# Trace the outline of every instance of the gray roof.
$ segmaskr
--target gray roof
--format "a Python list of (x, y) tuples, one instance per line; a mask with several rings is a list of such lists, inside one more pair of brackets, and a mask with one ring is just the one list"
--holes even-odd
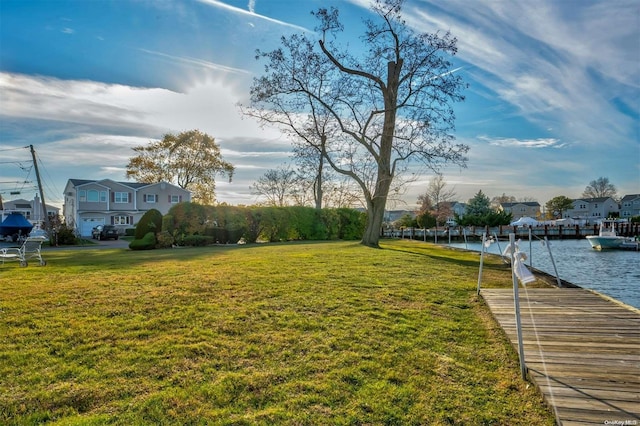
[(501, 203), (501, 206), (506, 207), (512, 207), (516, 205), (524, 205), (532, 207), (538, 207), (541, 205), (536, 201), (532, 202), (509, 202)]
[[(73, 183), (74, 186), (78, 186), (87, 184), (100, 182), (104, 180), (110, 180), (108, 179), (93, 180), (79, 179), (69, 179), (69, 181)], [(151, 183), (128, 182), (113, 181), (122, 185), (127, 186), (131, 188), (137, 189), (144, 186), (150, 185)]]
[(640, 198), (640, 194), (627, 194), (629, 195), (625, 195), (622, 199), (622, 201), (632, 200)]

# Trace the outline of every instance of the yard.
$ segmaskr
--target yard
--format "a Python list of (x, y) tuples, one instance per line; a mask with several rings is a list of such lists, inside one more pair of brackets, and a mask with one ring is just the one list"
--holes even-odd
[[(479, 255), (411, 241), (387, 241), (381, 250), (368, 248), (354, 242), (298, 243), (175, 249), (133, 252), (125, 249), (48, 250), (44, 254), (48, 266), (20, 268), (17, 263), (0, 265), (0, 424), (108, 424), (333, 425), (386, 424), (409, 425), (554, 424), (553, 417), (535, 388), (520, 379), (517, 356), (476, 292)], [(486, 260), (484, 285), (511, 286), (510, 270), (496, 258)]]

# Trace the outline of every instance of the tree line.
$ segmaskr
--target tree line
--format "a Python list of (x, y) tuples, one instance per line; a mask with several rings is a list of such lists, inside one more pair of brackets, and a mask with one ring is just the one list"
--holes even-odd
[[(447, 188), (447, 184), (442, 175), (437, 175), (427, 183), (426, 191), (418, 196), (419, 209), (415, 218), (409, 215), (400, 219), (397, 224), (398, 226), (427, 228), (439, 225), (446, 225), (449, 220), (455, 220), (456, 224), (464, 226), (489, 226), (508, 225), (512, 220), (512, 215), (498, 209), (502, 203), (535, 202), (535, 199), (528, 197), (521, 199), (504, 194), (489, 199), (481, 190), (472, 198), (467, 201), (465, 213), (460, 215), (452, 211), (452, 206), (456, 197), (455, 189)], [(616, 186), (609, 181), (608, 177), (600, 177), (588, 183), (580, 198), (588, 199), (609, 197), (619, 202)], [(563, 195), (554, 197), (545, 204), (546, 216), (542, 219), (551, 219), (562, 218), (564, 212), (573, 208), (574, 200)]]
[(148, 210), (139, 221), (134, 230), (134, 239), (130, 244), (131, 249), (138, 250), (179, 246), (201, 246), (215, 244), (227, 244), (307, 240), (361, 240), (366, 222), (366, 213), (349, 208), (325, 209), (318, 210), (312, 207), (296, 206), (284, 207), (208, 205), (186, 202), (174, 205), (164, 217), (157, 209)]

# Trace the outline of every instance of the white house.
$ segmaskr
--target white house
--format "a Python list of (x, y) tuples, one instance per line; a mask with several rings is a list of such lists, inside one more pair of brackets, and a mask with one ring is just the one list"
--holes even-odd
[(618, 203), (611, 197), (602, 197), (598, 198), (591, 198), (577, 199), (573, 200), (573, 208), (568, 210), (563, 213), (563, 218), (568, 218), (595, 221), (609, 217), (613, 213), (617, 213), (620, 211)]
[(640, 194), (630, 194), (624, 196), (621, 201), (620, 218), (630, 218), (636, 216), (640, 216)]
[(109, 179), (97, 180), (69, 179), (65, 187), (64, 196), (63, 214), (67, 225), (75, 229), (83, 236), (90, 236), (93, 228), (103, 224), (112, 224), (122, 230), (135, 226), (144, 213), (151, 209), (158, 209), (164, 216), (174, 204), (191, 201), (191, 193), (186, 190), (172, 184), (165, 182), (151, 184), (128, 182), (117, 182)]
[[(44, 214), (41, 201), (38, 195), (35, 195), (33, 200), (18, 199), (6, 201), (0, 200), (0, 222), (11, 213), (16, 212), (20, 213), (34, 225), (38, 225), (42, 223), (44, 218)], [(50, 219), (58, 216), (60, 209), (52, 205), (46, 204), (47, 215)]]

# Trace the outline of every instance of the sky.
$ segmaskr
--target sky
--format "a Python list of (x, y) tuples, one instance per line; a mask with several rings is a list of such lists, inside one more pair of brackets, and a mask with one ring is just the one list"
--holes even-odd
[[(300, 32), (313, 37), (315, 19), (310, 12), (322, 7), (337, 6), (346, 29), (339, 41), (356, 46), (364, 18), (370, 18), (369, 0), (0, 0), (0, 193), (5, 201), (18, 197), (32, 199), (36, 189), (29, 144), (37, 153), (47, 203), (61, 206), (67, 179), (111, 179), (125, 182), (125, 167), (134, 154), (131, 148), (161, 139), (164, 134), (198, 129), (211, 135), (221, 147), (223, 159), (237, 167), (233, 180), (218, 179), (216, 197), (219, 202), (249, 205), (258, 201), (249, 188), (265, 172), (290, 162), (291, 142), (275, 128), (264, 128), (239, 113), (238, 103), (247, 104), (251, 81), (262, 74), (264, 64), (255, 59), (255, 50), (269, 51), (278, 47), (280, 37)], [(452, 166), (441, 169), (448, 187), (455, 191), (457, 201), (466, 202), (480, 190), (490, 198), (504, 194), (545, 203), (556, 195), (579, 198), (590, 181), (606, 176), (622, 195), (640, 192), (640, 3), (636, 0), (406, 0), (403, 10), (407, 25), (418, 32), (450, 32), (459, 40), (454, 64), (469, 87), (464, 92), (466, 101), (455, 104), (457, 142), (469, 145), (467, 168)], [(422, 174), (407, 187), (401, 201), (392, 203), (387, 208), (414, 208), (432, 175)]]

